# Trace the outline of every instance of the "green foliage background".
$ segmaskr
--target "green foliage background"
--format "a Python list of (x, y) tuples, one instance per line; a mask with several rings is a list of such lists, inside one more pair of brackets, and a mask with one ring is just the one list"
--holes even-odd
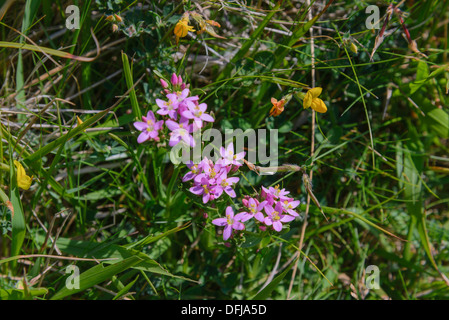
[[(370, 61), (370, 56), (380, 30), (366, 30), (367, 5), (379, 5), (381, 28), (390, 3), (397, 5), (398, 1), (313, 1), (309, 9), (302, 1), (149, 1), (103, 0), (90, 1), (2, 0), (1, 7), (0, 77), (1, 161), (0, 256), (0, 299), (445, 299), (449, 298), (448, 231), (449, 174), (448, 143), (449, 136), (448, 1), (407, 1), (399, 6), (404, 22), (422, 54), (410, 50), (399, 17), (393, 14), (386, 30), (387, 34)], [(214, 128), (279, 129), (280, 163), (291, 163), (313, 170), (313, 191), (330, 221), (326, 221), (312, 202), (305, 220), (307, 193), (298, 172), (261, 177), (243, 167), (235, 207), (241, 207), (241, 197), (262, 186), (280, 184), (301, 201), (302, 220), (296, 220), (280, 234), (245, 232), (226, 247), (211, 220), (221, 215), (227, 202), (218, 202), (216, 207), (204, 206), (179, 181), (187, 168), (174, 166), (166, 159), (167, 147), (139, 145), (132, 122), (150, 110), (156, 110), (155, 99), (162, 97), (159, 76), (168, 80), (173, 72), (181, 75), (215, 116)], [(295, 95), (278, 117), (269, 117), (272, 96), (280, 101), (283, 96), (312, 86), (312, 67), (329, 112), (316, 115), (316, 128), (312, 134), (312, 111), (302, 109), (302, 100)], [(214, 30), (225, 40), (204, 34), (191, 33), (176, 44), (172, 29), (185, 11), (194, 11), (222, 25)], [(20, 160), (34, 180), (28, 192), (17, 188), (12, 160)], [(80, 30), (65, 29), (66, 9), (70, 3), (80, 6)], [(67, 290), (65, 269), (73, 263), (81, 269), (80, 290)], [(371, 264), (380, 269), (380, 289), (366, 290), (364, 269)], [(121, 16), (117, 32), (112, 32), (112, 23), (105, 18), (113, 13)], [(296, 263), (303, 221), (307, 221), (301, 255)], [(17, 44), (37, 45), (58, 51), (45, 51), (31, 47), (19, 49)], [(85, 122), (75, 128), (77, 115)], [(357, 45), (357, 54), (350, 50), (350, 43)], [(311, 154), (312, 138), (316, 146)]]

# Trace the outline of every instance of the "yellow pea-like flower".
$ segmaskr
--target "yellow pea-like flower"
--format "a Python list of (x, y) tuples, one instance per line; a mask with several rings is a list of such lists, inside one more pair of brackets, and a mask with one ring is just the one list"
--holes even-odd
[(16, 166), (17, 170), (17, 182), (19, 187), (25, 190), (27, 190), (30, 188), (32, 181), (32, 177), (31, 177), (27, 175), (25, 170), (21, 163), (15, 160), (14, 161), (14, 165)]
[(310, 107), (314, 110), (320, 113), (325, 113), (327, 110), (327, 108), (324, 102), (324, 101), (319, 98), (318, 98), (322, 91), (322, 88), (318, 87), (316, 87), (307, 91), (303, 101), (303, 105), (304, 109), (306, 109)]
[(188, 32), (191, 31), (195, 31), (193, 27), (188, 25), (188, 18), (181, 18), (183, 19), (179, 20), (174, 29), (174, 33), (176, 37), (176, 41), (178, 42), (180, 37), (181, 38), (187, 36)]

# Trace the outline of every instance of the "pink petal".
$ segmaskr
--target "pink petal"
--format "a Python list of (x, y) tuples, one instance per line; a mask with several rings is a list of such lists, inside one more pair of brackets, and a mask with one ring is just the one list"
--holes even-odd
[(289, 215), (285, 215), (279, 220), (282, 222), (290, 222), (296, 219), (295, 218), (295, 217)]
[(203, 199), (202, 197), (203, 203), (207, 203), (210, 199), (210, 195), (209, 193), (205, 193), (204, 195), (203, 193)]
[(259, 212), (257, 212), (254, 217), (259, 221), (262, 222), (264, 222), (264, 217), (263, 213)]
[(147, 117), (145, 118), (152, 120), (153, 123), (156, 122), (155, 116), (153, 112), (152, 111), (148, 111), (147, 113)]
[(146, 141), (150, 138), (150, 134), (149, 132), (145, 130), (146, 131), (144, 131), (138, 136), (137, 141), (138, 143), (142, 143)]
[(175, 131), (173, 130), (179, 129), (179, 124), (171, 120), (167, 120), (165, 123), (166, 125), (170, 131)]
[(249, 220), (254, 217), (252, 215), (246, 212), (242, 212), (242, 213), (237, 214), (235, 218), (236, 220), (238, 215), (239, 217), (239, 221), (244, 222), (248, 221)]
[(232, 224), (233, 229), (238, 230), (243, 230), (245, 229), (245, 225), (241, 222), (239, 221), (235, 221), (233, 225)]
[(234, 190), (230, 187), (226, 187), (224, 190), (230, 197), (235, 198), (236, 196), (236, 194)]
[(273, 221), (268, 217), (265, 217), (264, 222), (265, 224), (269, 226), (272, 225)]
[(187, 110), (183, 112), (182, 113), (181, 115), (186, 118), (189, 119), (193, 119), (194, 117), (193, 113), (191, 111)]
[(223, 226), (227, 225), (227, 219), (225, 218), (217, 218), (212, 221), (212, 224), (219, 226)]
[(145, 131), (148, 126), (149, 125), (145, 122), (134, 122), (133, 124), (136, 129), (140, 131)]
[(232, 233), (232, 227), (229, 225), (228, 225), (224, 228), (223, 235), (223, 240), (225, 240), (229, 239)]
[(166, 101), (160, 99), (156, 99), (156, 103), (158, 107), (162, 109), (166, 109), (167, 108), (166, 105)]
[(156, 130), (160, 130), (162, 127), (164, 122), (165, 121), (161, 120), (157, 122), (156, 122), (154, 126), (155, 131)]
[(282, 229), (282, 223), (278, 221), (277, 221), (273, 223), (273, 226), (274, 230), (278, 231), (279, 233)]
[(188, 181), (194, 178), (195, 176), (196, 175), (192, 172), (188, 172), (182, 179), (183, 183), (184, 182)]
[(201, 187), (203, 186), (194, 186), (190, 188), (189, 191), (197, 195), (201, 195), (204, 191), (205, 190)]
[(287, 209), (288, 214), (289, 214), (295, 217), (300, 215), (295, 211), (291, 209), (289, 209), (288, 211)]
[(237, 183), (239, 180), (239, 178), (237, 177), (231, 177), (227, 179), (227, 182), (229, 182), (233, 184)]
[(205, 121), (208, 122), (214, 122), (214, 118), (208, 114), (204, 113), (203, 113), (200, 118)]
[(234, 218), (234, 214), (233, 210), (231, 206), (228, 206), (226, 209), (226, 215), (229, 216), (231, 217), (229, 218)]

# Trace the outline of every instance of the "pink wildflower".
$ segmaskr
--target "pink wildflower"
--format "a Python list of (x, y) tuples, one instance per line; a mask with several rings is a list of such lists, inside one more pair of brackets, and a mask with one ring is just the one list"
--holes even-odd
[(265, 206), (265, 210), (268, 216), (264, 218), (264, 223), (268, 226), (273, 226), (273, 229), (279, 232), (281, 231), (283, 227), (283, 223), (291, 222), (295, 219), (293, 216), (289, 215), (283, 215), (283, 208), (281, 202), (277, 202), (277, 203), (274, 209), (272, 206)]
[(181, 140), (185, 142), (192, 147), (194, 147), (195, 143), (194, 139), (190, 134), (192, 131), (192, 125), (189, 125), (187, 121), (178, 123), (171, 120), (167, 120), (166, 125), (171, 132), (171, 137), (169, 142), (169, 146), (174, 146), (180, 142)]
[(213, 220), (212, 223), (215, 225), (219, 226), (223, 226), (225, 227), (223, 233), (223, 240), (225, 240), (229, 239), (231, 235), (233, 230), (244, 230), (245, 227), (243, 223), (241, 222), (242, 214), (238, 214), (234, 216), (234, 213), (232, 207), (228, 206), (226, 209), (226, 218), (218, 218)]
[(245, 152), (241, 152), (237, 154), (234, 154), (234, 147), (232, 141), (226, 148), (222, 147), (221, 146), (220, 153), (221, 157), (223, 158), (222, 161), (223, 164), (226, 165), (232, 164), (237, 166), (241, 166), (242, 164), (241, 159), (243, 159), (246, 153)]
[(134, 126), (137, 130), (142, 131), (140, 135), (138, 136), (137, 141), (138, 143), (142, 143), (150, 139), (154, 139), (158, 138), (158, 132), (161, 128), (163, 124), (164, 120), (156, 121), (153, 111), (148, 111), (147, 116), (142, 116), (142, 122), (138, 121), (139, 122), (134, 122)]

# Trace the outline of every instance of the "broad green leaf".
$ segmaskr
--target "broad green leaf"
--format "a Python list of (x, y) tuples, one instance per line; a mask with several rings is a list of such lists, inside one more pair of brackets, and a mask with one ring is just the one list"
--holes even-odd
[(118, 299), (124, 295), (128, 293), (131, 288), (138, 279), (139, 278), (139, 274), (133, 281), (128, 284), (122, 289), (121, 289), (113, 299), (113, 300), (117, 300)]
[[(184, 280), (196, 282), (195, 281), (184, 277), (174, 275), (162, 267), (161, 265), (144, 253), (133, 249), (129, 249), (115, 244), (107, 243), (98, 243), (86, 241), (76, 240), (60, 237), (56, 242), (59, 249), (63, 252), (79, 257), (101, 259), (111, 259), (102, 263), (107, 264), (114, 264), (133, 256), (138, 256), (142, 261), (138, 264), (133, 266), (132, 268), (158, 274), (178, 278)], [(42, 243), (44, 239), (43, 235), (38, 235), (36, 239), (38, 243)]]
[(449, 136), (449, 114), (443, 109), (438, 108), (434, 108), (429, 113), (428, 111), (423, 119), (432, 130), (437, 134), (439, 138), (447, 139)]
[(143, 261), (139, 256), (132, 256), (114, 264), (105, 267), (103, 263), (91, 268), (83, 273), (79, 274), (79, 288), (70, 288), (70, 289), (66, 286), (64, 287), (51, 297), (51, 300), (58, 300), (76, 293), (81, 292), (87, 289), (110, 279), (115, 275), (128, 269)]
[(0, 300), (20, 300), (29, 299), (36, 296), (40, 296), (44, 295), (48, 293), (48, 290), (45, 288), (28, 288), (26, 291), (22, 289), (0, 289)]

